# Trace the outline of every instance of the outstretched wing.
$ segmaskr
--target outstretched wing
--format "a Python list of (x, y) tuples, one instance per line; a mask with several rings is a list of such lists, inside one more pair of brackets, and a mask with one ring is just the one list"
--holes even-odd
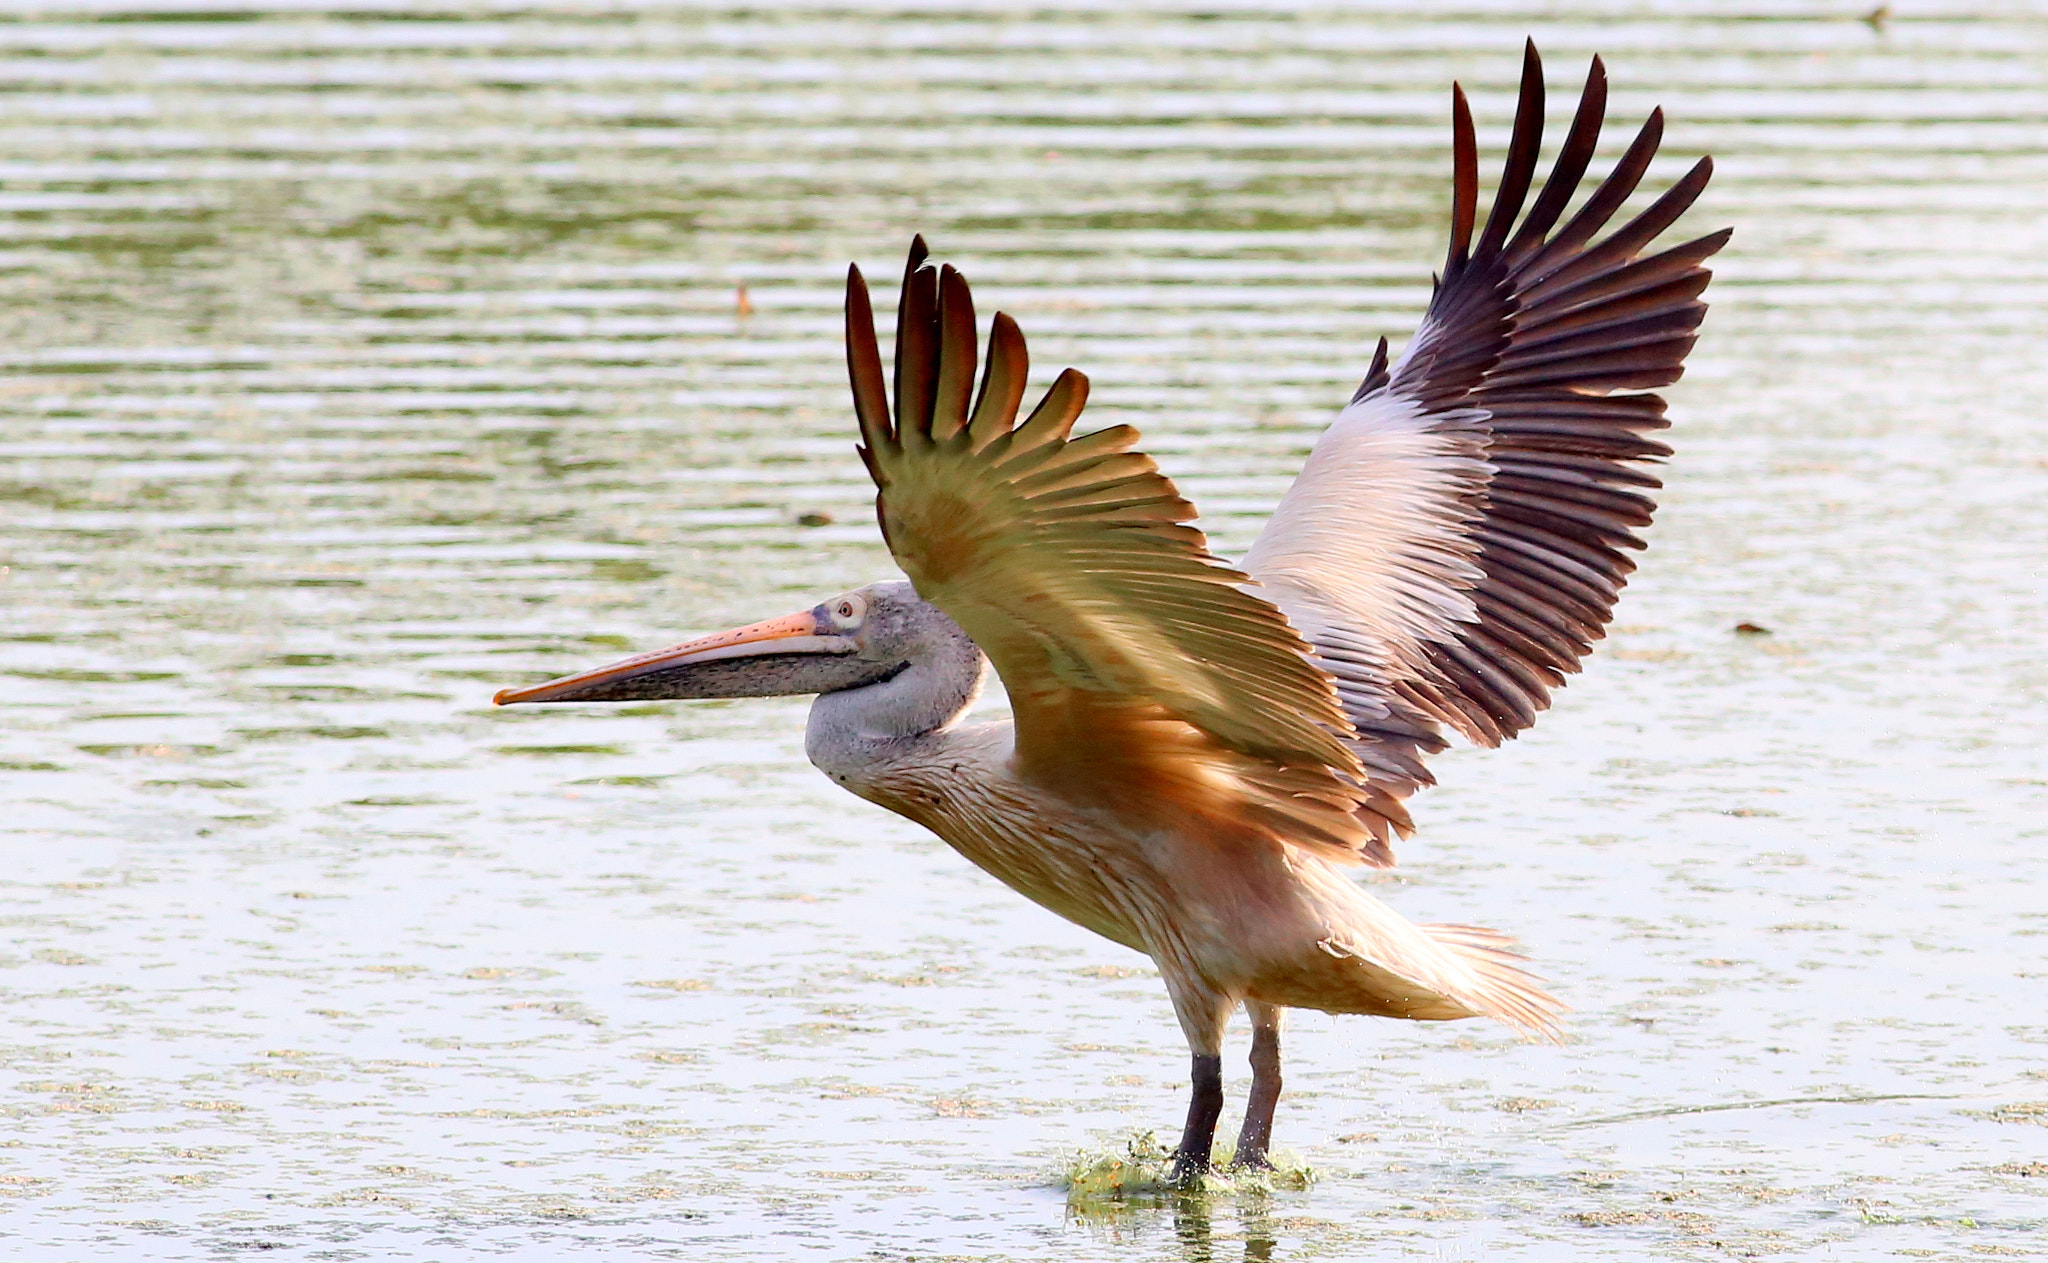
[(952, 617), (990, 657), (1013, 702), (1020, 771), (1078, 795), (1184, 806), (1189, 812), (1259, 817), (1276, 829), (1348, 852), (1362, 841), (1353, 817), (1362, 773), (1346, 742), (1351, 732), (1329, 680), (1310, 662), (1308, 647), (1273, 606), (1242, 589), (1247, 577), (1210, 556), (1191, 507), (1148, 457), (1131, 450), (1139, 433), (1126, 425), (1071, 439), (1088, 390), (1085, 377), (1067, 369), (1021, 426), (1016, 423), (1027, 367), (1024, 339), (1008, 316), (996, 315), (979, 393), (975, 392), (976, 324), (967, 283), (950, 267), (933, 269), (921, 238), (912, 247), (899, 307), (892, 420), (867, 289), (857, 268), (850, 271), (847, 301), (847, 355), (866, 462), (879, 488), (878, 513), (888, 546), (921, 595)]
[[(1637, 186), (1662, 137), (1662, 111), (1654, 112), (1612, 172), (1553, 236), (1593, 154), (1603, 120), (1607, 81), (1597, 57), (1553, 172), (1518, 226), (1540, 148), (1544, 106), (1542, 67), (1531, 42), (1505, 172), (1476, 245), (1477, 149), (1464, 92), (1454, 87), (1454, 196), (1450, 254), (1416, 338), (1390, 373), (1383, 339), (1359, 391), (1322, 438), (1243, 564), (1315, 648), (1361, 738), (1356, 748), (1385, 804), (1431, 782), (1422, 757), (1443, 747), (1443, 725), (1490, 747), (1528, 727), (1604, 630), (1655, 505), (1641, 490), (1661, 485), (1640, 464), (1671, 452), (1646, 433), (1667, 426), (1662, 397), (1635, 391), (1676, 382), (1706, 308), (1699, 298), (1711, 275), (1701, 264), (1729, 239), (1726, 229), (1645, 258), (1639, 254), (1695, 201), (1713, 169), (1705, 157), (1646, 210), (1603, 238), (1598, 235)], [(1396, 800), (1385, 820), (1405, 835), (1410, 825)]]

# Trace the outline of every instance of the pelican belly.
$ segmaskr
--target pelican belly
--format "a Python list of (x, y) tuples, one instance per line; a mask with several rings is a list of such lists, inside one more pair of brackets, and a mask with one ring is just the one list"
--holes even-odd
[(1331, 1012), (1435, 1020), (1491, 1015), (1525, 1028), (1543, 1029), (1555, 1003), (1533, 986), (1500, 935), (1473, 927), (1417, 925), (1369, 894), (1345, 870), (1314, 853), (1267, 839), (1129, 828), (1113, 813), (1074, 805), (1014, 774), (1009, 724), (992, 724), (943, 730), (892, 742), (886, 752), (870, 743), (858, 758), (835, 759), (827, 749), (813, 748), (813, 760), (844, 788), (929, 828), (963, 857), (1033, 902), (1114, 942), (1153, 957), (1171, 984), (1177, 977), (1217, 995)]

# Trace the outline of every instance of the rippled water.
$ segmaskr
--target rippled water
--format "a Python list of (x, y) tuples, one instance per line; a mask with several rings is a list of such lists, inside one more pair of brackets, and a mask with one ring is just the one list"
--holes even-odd
[[(91, 0), (5, 8), (0, 25), (0, 774), (7, 810), (0, 1250), (24, 1258), (1218, 1259), (1959, 1258), (2048, 1255), (2048, 654), (2048, 427), (2048, 22), (2027, 9), (1902, 1), (1874, 28), (1856, 4), (1352, 6), (635, 6)], [(1702, 151), (1721, 165), (1694, 227), (1738, 226), (1677, 416), (1666, 508), (1617, 633), (1540, 727), (1507, 751), (1453, 753), (1384, 894), (1411, 916), (1478, 921), (1519, 932), (1577, 1013), (1575, 1043), (1539, 1049), (1474, 1023), (1429, 1027), (1302, 1015), (1279, 1134), (1323, 1173), (1313, 1190), (1090, 1214), (1049, 1184), (1062, 1154), (1180, 1116), (1186, 1055), (1150, 964), (1022, 903), (909, 824), (840, 794), (802, 761), (800, 702), (491, 711), (491, 691), (812, 600), (889, 572), (852, 442), (835, 326), (845, 260), (889, 275), (914, 229), (1024, 323), (1043, 374), (1073, 362), (1095, 378), (1097, 422), (1136, 421), (1226, 549), (1242, 548), (1381, 334), (1405, 335), (1424, 300), (1447, 209), (1446, 86), (1461, 77), (1497, 155), (1524, 33), (1542, 40), (1561, 108), (1593, 50), (1609, 56), (1618, 119), (1671, 111), (1666, 179)]]

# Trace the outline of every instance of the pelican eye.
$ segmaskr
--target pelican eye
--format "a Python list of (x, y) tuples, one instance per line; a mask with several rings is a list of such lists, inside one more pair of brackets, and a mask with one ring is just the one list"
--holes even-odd
[(858, 595), (848, 595), (831, 602), (827, 607), (828, 618), (835, 627), (842, 629), (851, 629), (860, 625), (864, 618), (867, 607), (866, 601)]

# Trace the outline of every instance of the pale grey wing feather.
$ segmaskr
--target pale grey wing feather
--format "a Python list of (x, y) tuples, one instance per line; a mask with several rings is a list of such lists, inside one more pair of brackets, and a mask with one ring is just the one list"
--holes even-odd
[[(1453, 91), (1455, 178), (1451, 250), (1428, 311), (1408, 350), (1389, 373), (1382, 348), (1355, 397), (1322, 438), (1243, 565), (1313, 646), (1360, 734), (1359, 756), (1375, 785), (1396, 800), (1431, 781), (1422, 757), (1443, 747), (1442, 726), (1492, 746), (1526, 728), (1599, 637), (1633, 565), (1626, 555), (1656, 506), (1639, 490), (1660, 485), (1640, 464), (1670, 454), (1646, 432), (1665, 427), (1663, 399), (1653, 394), (1617, 394), (1677, 381), (1704, 312), (1705, 261), (1727, 241), (1725, 230), (1645, 258), (1639, 254), (1697, 198), (1712, 169), (1705, 158), (1646, 210), (1602, 239), (1600, 232), (1637, 186), (1661, 139), (1661, 112), (1653, 115), (1611, 173), (1553, 234), (1591, 159), (1605, 111), (1605, 72), (1596, 58), (1568, 137), (1528, 216), (1521, 215), (1540, 149), (1543, 107), (1542, 69), (1531, 44), (1506, 169), (1476, 246), (1477, 149), (1463, 92)], [(1387, 822), (1405, 833), (1406, 815), (1387, 813)]]
[(1450, 684), (1436, 664), (1435, 644), (1479, 615), (1472, 594), (1483, 580), (1474, 531), (1483, 518), (1481, 497), (1491, 470), (1485, 459), (1484, 414), (1466, 408), (1431, 414), (1414, 402), (1379, 391), (1349, 405), (1319, 440), (1294, 484), (1243, 561), (1243, 568), (1313, 647), (1317, 664), (1335, 681), (1341, 703), (1358, 734), (1355, 751), (1377, 793), (1369, 806), (1379, 820), (1368, 822), (1384, 847), (1412, 827), (1399, 801), (1432, 780), (1421, 759), (1445, 746), (1438, 724), (1449, 717), (1435, 696)]

